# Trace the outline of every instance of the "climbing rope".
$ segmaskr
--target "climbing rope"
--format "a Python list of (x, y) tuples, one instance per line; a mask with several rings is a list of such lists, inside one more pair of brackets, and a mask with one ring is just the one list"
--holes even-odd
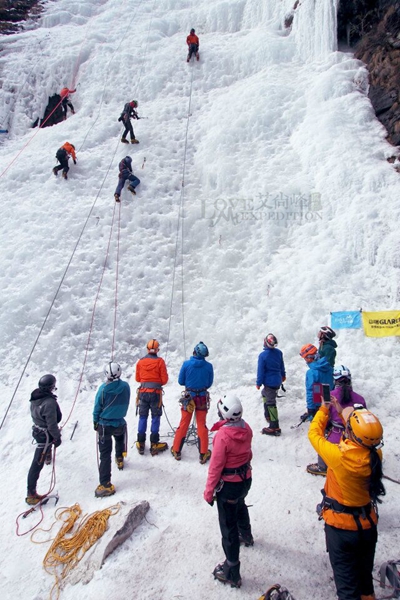
[[(74, 532), (73, 530), (76, 523), (83, 513), (78, 503), (68, 508), (61, 508), (56, 511), (56, 520), (48, 531), (58, 522), (63, 523), (45, 556), (43, 563), (44, 569), (56, 579), (50, 593), (50, 599), (55, 592), (55, 598), (59, 597), (61, 583), (83, 558), (85, 554), (103, 535), (107, 529), (109, 518), (119, 512), (120, 504), (115, 505), (103, 510), (95, 512), (82, 518)], [(50, 540), (39, 541), (33, 538), (36, 533), (43, 530), (38, 530), (31, 535), (31, 542), (38, 544), (45, 543)]]

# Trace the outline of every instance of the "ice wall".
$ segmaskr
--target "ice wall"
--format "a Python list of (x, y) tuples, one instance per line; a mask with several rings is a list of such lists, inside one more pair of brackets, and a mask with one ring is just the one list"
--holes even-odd
[(338, 0), (301, 0), (295, 4), (294, 3), (292, 8), (294, 15), (291, 34), (295, 39), (298, 55), (302, 60), (309, 61), (324, 59), (326, 55), (337, 50), (337, 20)]

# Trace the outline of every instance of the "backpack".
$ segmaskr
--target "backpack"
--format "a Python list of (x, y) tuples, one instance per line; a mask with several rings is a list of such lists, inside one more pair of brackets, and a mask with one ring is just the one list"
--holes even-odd
[(263, 596), (261, 596), (259, 600), (296, 600), (287, 589), (279, 584), (275, 584), (268, 589)]
[(56, 154), (56, 158), (60, 163), (65, 160), (67, 159), (67, 153), (65, 149), (61, 148), (59, 148)]

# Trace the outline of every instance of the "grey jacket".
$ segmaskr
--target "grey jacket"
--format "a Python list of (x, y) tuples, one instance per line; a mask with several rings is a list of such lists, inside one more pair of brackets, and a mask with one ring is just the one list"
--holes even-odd
[(44, 391), (36, 388), (31, 394), (30, 403), (31, 415), (35, 425), (41, 428), (47, 429), (50, 435), (53, 440), (60, 440), (61, 434), (58, 424), (62, 418), (62, 414), (55, 395), (48, 391)]

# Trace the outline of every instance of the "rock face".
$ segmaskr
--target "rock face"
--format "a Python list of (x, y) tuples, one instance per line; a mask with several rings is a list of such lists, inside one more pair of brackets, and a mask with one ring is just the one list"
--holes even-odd
[(369, 96), (377, 117), (386, 128), (388, 132), (388, 140), (396, 146), (400, 146), (400, 0), (342, 0), (338, 14), (338, 38), (354, 48), (355, 56), (365, 63), (369, 71)]
[(27, 19), (28, 16), (33, 16), (41, 11), (40, 0), (0, 0), (0, 33), (7, 34), (17, 32), (21, 27), (21, 22)]

